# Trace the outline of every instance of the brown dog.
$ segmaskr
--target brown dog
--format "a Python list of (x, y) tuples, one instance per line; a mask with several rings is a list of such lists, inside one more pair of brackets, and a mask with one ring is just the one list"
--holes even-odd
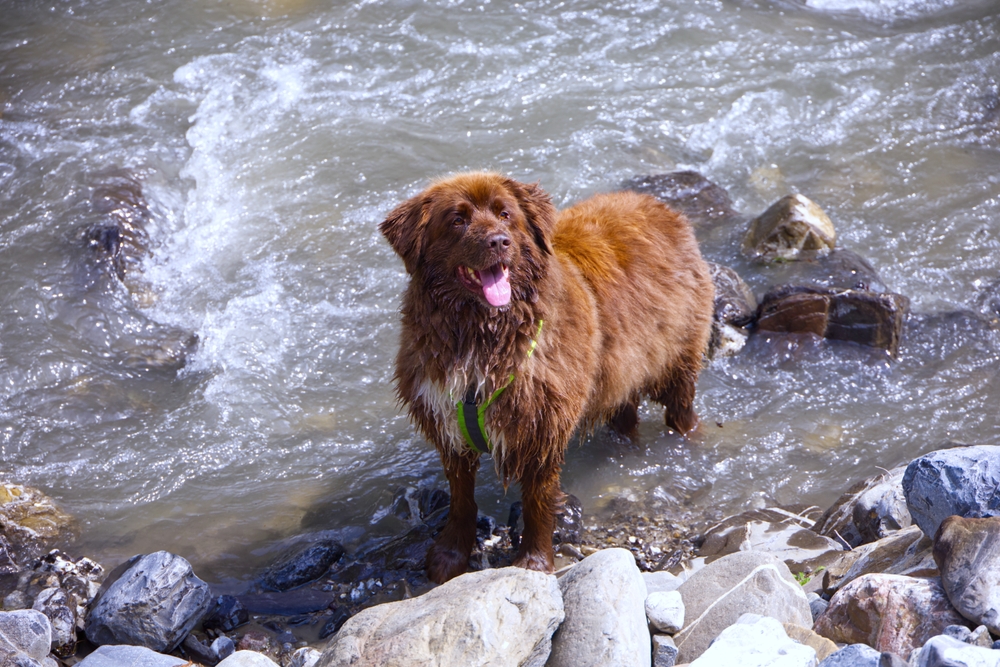
[(608, 421), (620, 432), (631, 434), (637, 423), (637, 405), (643, 394), (664, 405), (667, 425), (685, 434), (698, 423), (692, 406), (696, 381), (709, 337), (713, 305), (713, 284), (687, 219), (651, 197), (628, 192), (596, 196), (558, 214), (542, 189), (491, 172), (463, 173), (437, 182), (393, 210), (379, 228), (405, 263), (410, 280), (402, 301), (402, 332), (395, 374), (399, 395), (417, 426), (439, 451), (450, 486), (450, 511), (446, 526), (427, 555), (427, 575), (438, 584), (465, 572), (475, 540), (477, 509), (473, 491), (481, 452), (490, 448), (505, 484), (514, 479), (521, 484), (525, 530), (514, 565), (545, 572), (553, 571), (552, 531), (562, 495), (558, 476), (573, 431)]

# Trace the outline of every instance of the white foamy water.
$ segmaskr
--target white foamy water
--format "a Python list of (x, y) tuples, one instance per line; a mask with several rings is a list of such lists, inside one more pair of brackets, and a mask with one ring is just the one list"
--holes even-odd
[[(109, 562), (161, 547), (188, 556), (205, 579), (247, 580), (290, 535), (328, 531), (354, 544), (384, 510), (397, 486), (443, 484), (435, 454), (398, 411), (391, 384), (403, 268), (376, 230), (385, 213), (437, 175), (464, 169), (494, 168), (543, 185), (562, 206), (638, 175), (693, 167), (729, 190), (738, 209), (753, 215), (787, 192), (802, 192), (824, 207), (838, 228), (840, 244), (866, 257), (919, 314), (976, 310), (987, 287), (1000, 277), (997, 221), (1000, 217), (1000, 18), (991, 3), (790, 1), (578, 3), (365, 2), (328, 7), (306, 0), (266, 4), (249, 0), (224, 7), (208, 2), (128, 6), (98, 1), (6, 8), (0, 26), (0, 440), (6, 478), (42, 487), (85, 523), (83, 548)], [(898, 362), (848, 346), (758, 342), (740, 357), (712, 362), (703, 373), (697, 405), (706, 426), (695, 443), (665, 433), (656, 409), (645, 410), (639, 444), (622, 448), (601, 431), (572, 447), (563, 484), (594, 510), (618, 493), (676, 499), (678, 510), (734, 512), (759, 503), (828, 503), (853, 481), (951, 441), (992, 442), (998, 432), (998, 342), (993, 332), (944, 318), (932, 327), (913, 327)], [(81, 230), (102, 220), (89, 199), (115, 168), (137, 174), (150, 208), (151, 256), (143, 260), (145, 291), (134, 294), (93, 266)], [(158, 341), (176, 331), (195, 332), (200, 344), (181, 371), (144, 369), (128, 363), (137, 341)], [(737, 257), (741, 228), (705, 243), (708, 258), (741, 268), (759, 293), (771, 278)], [(481, 477), (480, 508), (502, 519), (517, 491), (506, 494), (487, 467)]]

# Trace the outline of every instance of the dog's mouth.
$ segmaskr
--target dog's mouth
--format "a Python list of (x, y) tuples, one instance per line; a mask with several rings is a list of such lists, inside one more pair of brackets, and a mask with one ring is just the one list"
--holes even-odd
[(481, 293), (489, 304), (495, 307), (505, 306), (509, 303), (511, 295), (508, 267), (502, 263), (498, 263), (490, 267), (482, 270), (475, 270), (469, 267), (460, 265), (457, 272), (460, 279), (467, 288), (476, 293)]

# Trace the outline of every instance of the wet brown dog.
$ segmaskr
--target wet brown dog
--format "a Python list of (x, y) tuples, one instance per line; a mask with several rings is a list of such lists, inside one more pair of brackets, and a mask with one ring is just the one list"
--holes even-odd
[(667, 425), (685, 434), (697, 425), (693, 396), (712, 321), (713, 285), (690, 226), (683, 216), (649, 196), (626, 192), (595, 196), (558, 214), (542, 189), (493, 173), (459, 174), (439, 181), (393, 210), (379, 228), (405, 263), (410, 280), (402, 301), (402, 332), (396, 368), (398, 394), (416, 425), (439, 451), (452, 492), (448, 523), (427, 555), (427, 575), (439, 584), (464, 572), (475, 541), (477, 508), (473, 493), (480, 452), (490, 446), (505, 484), (514, 479), (521, 485), (525, 528), (515, 565), (545, 572), (553, 571), (552, 531), (562, 497), (559, 476), (568, 442), (577, 427), (589, 428), (604, 421), (627, 435), (637, 426), (637, 403), (644, 394), (664, 405)]

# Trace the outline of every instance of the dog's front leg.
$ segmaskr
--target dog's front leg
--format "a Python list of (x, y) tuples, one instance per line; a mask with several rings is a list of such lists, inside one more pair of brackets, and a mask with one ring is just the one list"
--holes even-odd
[(554, 556), (552, 543), (556, 512), (563, 496), (560, 486), (560, 472), (559, 465), (554, 463), (545, 463), (537, 470), (525, 472), (521, 479), (524, 526), (524, 533), (513, 565), (551, 574), (554, 570)]
[(450, 503), (449, 514), (446, 525), (429, 550), (426, 559), (427, 577), (439, 585), (467, 571), (470, 556), (475, 543), (478, 509), (474, 496), (476, 476), (479, 465), (479, 455), (467, 454), (458, 455), (442, 452), (442, 460), (450, 488)]

